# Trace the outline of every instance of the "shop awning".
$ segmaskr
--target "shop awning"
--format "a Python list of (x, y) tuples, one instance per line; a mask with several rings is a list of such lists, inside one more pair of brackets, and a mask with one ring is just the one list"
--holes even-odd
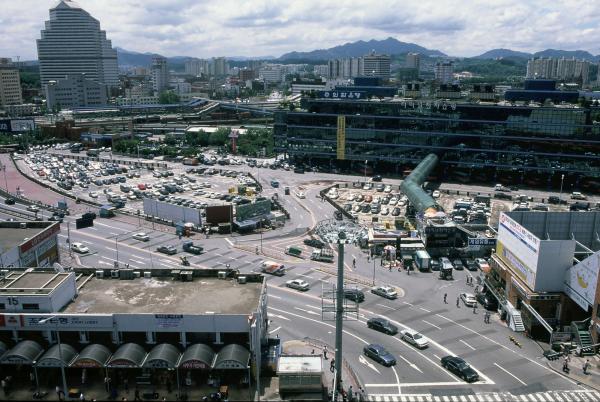
[(141, 368), (147, 355), (147, 354), (143, 348), (139, 345), (134, 343), (127, 343), (118, 348), (117, 350), (109, 360), (107, 366), (108, 367), (135, 368)]
[(188, 347), (185, 351), (180, 361), (179, 366), (180, 368), (189, 369), (211, 369), (216, 355), (212, 349), (212, 348), (204, 344), (195, 344)]
[(104, 346), (99, 344), (92, 344), (87, 346), (86, 346), (71, 364), (70, 367), (83, 368), (103, 368), (107, 363), (111, 355), (110, 350)]
[(250, 358), (250, 354), (248, 350), (244, 347), (240, 345), (236, 344), (231, 344), (226, 346), (217, 354), (214, 365), (213, 369), (247, 369), (249, 362)]
[(18, 365), (22, 364), (27, 365), (32, 365), (38, 358), (43, 352), (43, 349), (37, 342), (29, 340), (24, 340), (19, 343), (14, 347), (3, 355), (0, 361), (1, 364), (13, 364)]
[(144, 368), (175, 368), (179, 362), (181, 354), (177, 348), (170, 344), (164, 343), (155, 346), (150, 352), (147, 357), (143, 365)]
[(61, 343), (59, 348), (58, 344), (53, 345), (37, 360), (36, 367), (59, 367), (63, 366), (68, 367), (73, 360), (77, 357), (77, 353), (74, 348), (67, 344)]

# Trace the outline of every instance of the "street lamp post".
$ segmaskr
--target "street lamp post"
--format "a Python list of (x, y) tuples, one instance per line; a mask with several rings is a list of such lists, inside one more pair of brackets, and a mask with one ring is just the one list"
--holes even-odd
[(561, 177), (560, 191), (559, 196), (559, 204), (563, 203), (562, 202), (562, 196), (563, 186), (564, 178), (564, 174), (562, 174)]
[[(62, 377), (63, 387), (63, 391), (66, 399), (69, 399), (64, 364), (60, 336), (60, 332), (58, 326), (58, 319), (55, 324), (56, 328), (56, 332), (58, 347), (60, 363)], [(44, 324), (51, 321), (57, 318), (56, 314), (52, 316), (38, 321), (38, 324)]]
[(346, 240), (346, 234), (342, 230), (338, 235), (338, 258), (336, 300), (336, 315), (335, 358), (335, 386), (333, 390), (335, 396), (337, 393), (340, 388), (341, 390), (342, 372), (342, 365), (343, 355), (342, 351), (343, 331), (344, 305), (344, 247)]
[(367, 178), (366, 180), (367, 174), (367, 166), (368, 160), (365, 160), (364, 175), (364, 180), (366, 184), (367, 180)]

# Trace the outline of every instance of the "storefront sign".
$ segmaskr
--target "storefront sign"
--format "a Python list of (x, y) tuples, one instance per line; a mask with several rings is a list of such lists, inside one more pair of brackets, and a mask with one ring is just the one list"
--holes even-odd
[(516, 274), (524, 281), (533, 289), (535, 285), (535, 272), (532, 270), (510, 251), (506, 248), (502, 242), (498, 241), (497, 244), (497, 250), (496, 252), (503, 262), (511, 267), (513, 272)]
[(499, 220), (499, 226), (504, 228), (510, 233), (517, 238), (528, 248), (533, 252), (536, 253), (539, 251), (539, 239), (521, 225), (505, 214), (501, 213)]
[(319, 91), (317, 95), (321, 98), (332, 99), (366, 99), (366, 92), (358, 91)]
[(181, 326), (183, 322), (183, 315), (169, 314), (155, 314), (156, 324), (159, 328), (177, 328)]
[(78, 368), (103, 368), (104, 366), (100, 364), (96, 361), (92, 359), (77, 359), (76, 362), (69, 366), (69, 367)]
[(492, 247), (496, 246), (496, 239), (492, 238), (469, 238), (468, 240), (468, 244), (470, 247), (473, 246), (483, 246)]
[(60, 223), (55, 223), (49, 228), (48, 228), (41, 233), (26, 242), (19, 247), (20, 252), (23, 254), (34, 247), (38, 245), (50, 237), (57, 234), (60, 230)]
[(197, 360), (190, 360), (180, 365), (180, 368), (187, 369), (210, 369), (210, 366), (208, 365), (204, 362)]
[(169, 364), (165, 361), (160, 359), (153, 359), (155, 360), (146, 361), (144, 364), (144, 368), (148, 367), (151, 368), (170, 368)]
[(407, 100), (403, 100), (399, 102), (404, 108), (421, 109), (419, 110), (425, 109), (452, 110), (456, 110), (457, 105), (455, 102), (439, 101), (429, 101)]
[(566, 285), (566, 282), (563, 290), (566, 295), (577, 304), (584, 310), (586, 311), (588, 310), (590, 306), (586, 299), (579, 294), (567, 284)]

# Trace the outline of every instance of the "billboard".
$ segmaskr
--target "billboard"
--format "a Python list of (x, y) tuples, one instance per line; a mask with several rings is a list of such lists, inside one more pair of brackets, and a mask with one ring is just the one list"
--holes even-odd
[[(535, 275), (538, 263), (540, 246), (540, 239), (504, 213), (502, 213), (499, 218), (498, 241), (498, 255), (508, 264), (528, 278), (532, 277), (532, 282), (527, 282), (532, 288), (535, 281)], [(499, 252), (502, 245), (503, 254)]]
[(147, 215), (154, 216), (175, 222), (193, 223), (198, 226), (201, 226), (201, 215), (200, 210), (193, 208), (186, 207), (164, 202), (149, 198), (144, 198), (143, 202), (144, 208), (144, 213)]
[(333, 99), (367, 99), (366, 92), (362, 91), (353, 91), (336, 90), (332, 91), (318, 91), (318, 98)]
[(337, 160), (345, 160), (345, 154), (346, 132), (346, 121), (344, 115), (339, 115), (337, 118)]
[(535, 286), (535, 278), (536, 272), (527, 265), (509, 249), (506, 248), (504, 244), (498, 240), (496, 253), (504, 263), (511, 267), (514, 272), (526, 283), (527, 283), (532, 290)]
[(565, 284), (564, 291), (570, 298), (587, 311), (589, 307), (594, 305), (595, 296), (600, 268), (600, 250), (567, 270), (565, 277)]
[(233, 205), (222, 205), (220, 206), (208, 206), (206, 209), (206, 215), (205, 219), (207, 223), (212, 224), (227, 223), (232, 221), (233, 211)]
[(248, 204), (236, 206), (236, 220), (240, 222), (256, 217), (268, 215), (271, 210), (271, 200), (264, 200)]
[(2, 119), (0, 122), (0, 132), (24, 132), (31, 131), (35, 129), (35, 123), (33, 119)]

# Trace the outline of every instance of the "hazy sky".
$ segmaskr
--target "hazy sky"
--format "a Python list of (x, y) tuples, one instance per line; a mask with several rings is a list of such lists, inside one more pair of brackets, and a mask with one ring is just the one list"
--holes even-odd
[[(557, 1), (539, 0), (311, 0), (292, 1), (265, 0), (79, 0), (79, 4), (100, 22), (114, 46), (140, 52), (156, 52), (167, 56), (182, 55), (201, 57), (220, 56), (277, 56), (293, 50), (306, 51), (333, 46), (358, 40), (384, 39), (390, 36), (405, 42), (412, 42), (456, 56), (474, 56), (493, 48), (507, 48), (523, 51), (535, 51), (553, 48), (568, 50), (585, 49), (593, 54), (600, 54), (600, 0), (561, 0)], [(19, 57), (23, 60), (37, 59), (36, 41), (49, 15), (48, 11), (58, 0), (0, 0), (0, 57)]]

